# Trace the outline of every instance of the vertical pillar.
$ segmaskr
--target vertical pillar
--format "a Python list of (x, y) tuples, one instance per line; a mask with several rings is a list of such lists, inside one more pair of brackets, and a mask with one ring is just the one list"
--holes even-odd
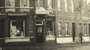
[(83, 28), (82, 32), (84, 36), (85, 30), (84, 32), (85, 27), (83, 22), (82, 25), (83, 27), (82, 30)]
[(78, 36), (79, 32), (79, 25), (80, 24), (76, 23), (76, 27), (75, 31), (76, 33), (75, 32), (76, 35), (74, 36)]
[(61, 25), (61, 32), (62, 36), (64, 36), (66, 32), (65, 28), (66, 26), (65, 27), (65, 22), (62, 22)]
[(72, 23), (70, 21), (69, 26), (70, 30), (69, 31), (70, 35), (72, 35)]
[(72, 23), (72, 31), (73, 41), (75, 41), (76, 29), (76, 24), (74, 23)]
[(7, 17), (6, 16), (4, 24), (5, 34), (6, 37), (10, 36), (10, 27), (9, 18)]
[(88, 30), (89, 27), (87, 22), (87, 35), (89, 35), (89, 28)]
[(88, 29), (89, 27), (89, 37), (90, 35), (90, 22), (89, 25)]
[(26, 19), (26, 34), (24, 35), (28, 36), (32, 35), (34, 31), (33, 32), (34, 26), (33, 20), (32, 16), (28, 16)]
[(57, 1), (57, 8), (60, 9), (61, 5), (60, 7), (60, 2), (62, 1), (58, 0)]

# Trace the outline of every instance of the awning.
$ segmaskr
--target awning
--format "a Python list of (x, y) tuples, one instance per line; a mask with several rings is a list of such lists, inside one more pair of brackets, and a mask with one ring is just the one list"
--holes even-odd
[(35, 13), (38, 14), (49, 14), (49, 12), (43, 7), (36, 7), (36, 9)]

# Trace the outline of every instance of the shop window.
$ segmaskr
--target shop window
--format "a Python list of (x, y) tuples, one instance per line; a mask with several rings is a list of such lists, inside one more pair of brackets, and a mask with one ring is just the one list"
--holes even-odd
[(80, 27), (79, 30), (79, 34), (82, 34), (82, 28), (83, 30), (82, 25), (80, 22), (79, 27)]
[(83, 36), (84, 34), (84, 36), (88, 36), (88, 25), (86, 24), (84, 24), (84, 29), (83, 27), (84, 30)]
[(53, 21), (47, 21), (46, 26), (46, 33), (47, 31), (46, 41), (50, 41), (48, 40), (52, 41), (55, 41), (55, 36), (54, 29), (54, 25)]
[(42, 33), (42, 27), (40, 26), (38, 26), (36, 32), (41, 33)]
[(20, 37), (24, 37), (25, 35), (25, 21), (22, 20), (22, 22), (19, 18), (19, 20), (11, 20), (10, 23), (10, 36), (11, 38)]
[(60, 24), (59, 25), (59, 36), (71, 36), (71, 32), (69, 31), (71, 31), (71, 27), (69, 23), (62, 23)]
[(70, 28), (71, 29), (70, 27), (70, 23), (65, 23), (65, 29), (66, 33), (65, 36), (71, 36)]
[(61, 36), (61, 23), (58, 23), (58, 36)]
[(53, 26), (52, 21), (48, 21), (47, 24), (47, 29), (48, 35), (53, 35)]

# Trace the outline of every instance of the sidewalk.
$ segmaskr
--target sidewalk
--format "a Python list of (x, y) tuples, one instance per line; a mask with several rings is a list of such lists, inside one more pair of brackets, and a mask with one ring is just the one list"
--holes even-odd
[[(83, 50), (88, 49), (89, 50), (90, 48), (90, 42), (86, 42), (88, 43), (81, 43), (83, 44), (79, 43), (69, 43), (61, 44), (49, 43), (45, 43), (31, 44), (29, 43), (25, 45), (24, 44), (20, 45), (7, 45), (3, 47), (3, 50)], [(12, 42), (12, 44), (13, 44), (13, 43)], [(18, 43), (17, 42), (17, 44), (18, 44)]]

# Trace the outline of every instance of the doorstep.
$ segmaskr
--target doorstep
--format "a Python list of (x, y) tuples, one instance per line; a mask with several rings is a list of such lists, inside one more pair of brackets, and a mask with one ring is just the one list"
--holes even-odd
[(30, 38), (29, 37), (25, 37), (19, 38), (20, 37), (14, 38), (7, 38), (9, 37), (5, 38), (5, 43), (14, 42), (30, 42)]

